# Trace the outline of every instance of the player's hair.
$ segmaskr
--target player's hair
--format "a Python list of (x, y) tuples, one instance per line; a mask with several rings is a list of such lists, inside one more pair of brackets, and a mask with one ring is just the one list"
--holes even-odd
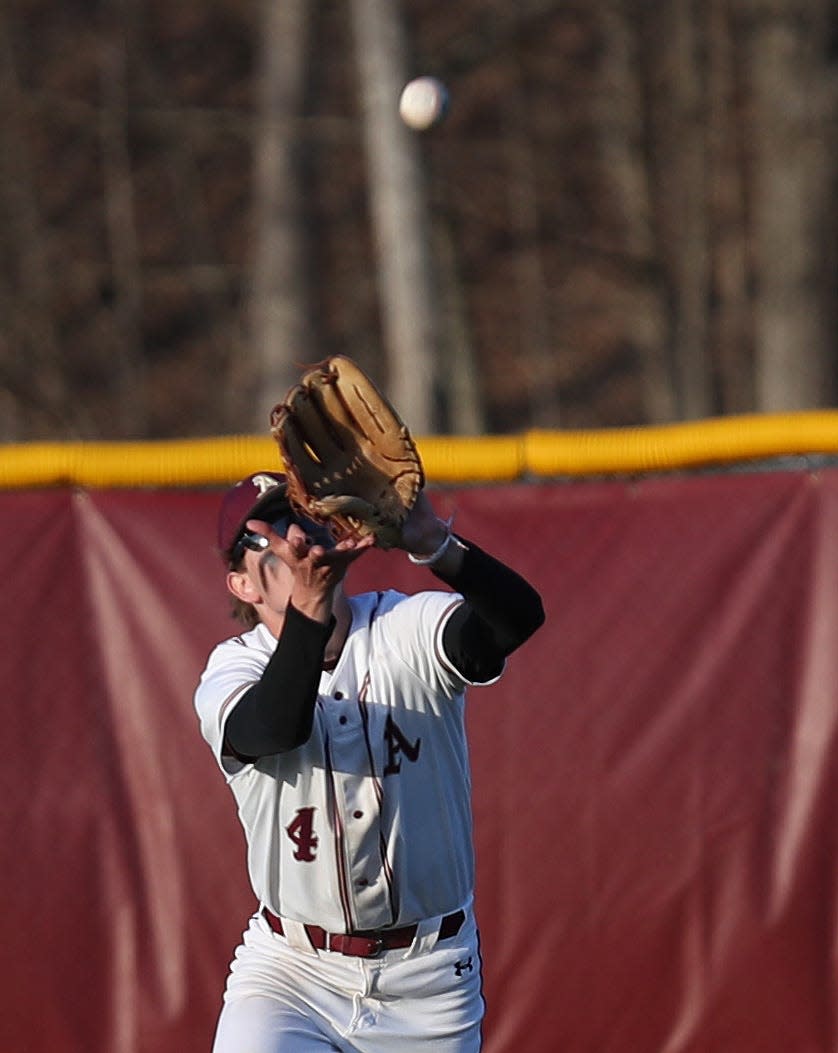
[(236, 597), (231, 597), (231, 617), (240, 623), (248, 630), (255, 628), (259, 623), (259, 619), (256, 613), (254, 606), (243, 601)]

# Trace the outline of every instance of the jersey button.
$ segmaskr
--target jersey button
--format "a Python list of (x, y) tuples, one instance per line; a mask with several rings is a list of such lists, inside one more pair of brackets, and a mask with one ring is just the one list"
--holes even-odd
[(353, 813), (353, 817), (356, 819), (360, 819), (362, 818), (364, 813), (360, 810), (355, 810)]
[(346, 724), (348, 719), (346, 715), (341, 715), (339, 718), (339, 722), (342, 726)]
[(334, 696), (335, 700), (340, 700), (344, 697), (342, 692), (338, 690), (339, 691), (335, 691)]
[(370, 883), (368, 878), (362, 878), (358, 880), (357, 885), (360, 888), (364, 888), (368, 887)]

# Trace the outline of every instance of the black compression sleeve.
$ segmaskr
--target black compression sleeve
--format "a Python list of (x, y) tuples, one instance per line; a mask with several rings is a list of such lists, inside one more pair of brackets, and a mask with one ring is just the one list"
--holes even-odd
[(226, 743), (243, 760), (290, 751), (305, 743), (311, 734), (324, 652), (335, 623), (333, 617), (327, 626), (308, 618), (289, 604), (276, 648), (259, 681), (244, 694), (235, 707), (226, 724)]
[(437, 574), (439, 578), (462, 594), (466, 601), (449, 619), (443, 632), (443, 646), (447, 655), (459, 672), (468, 679), (477, 682), (488, 680), (500, 673), (505, 657), (517, 648), (543, 624), (545, 617), (541, 598), (535, 589), (517, 573), (473, 544), (462, 539), (467, 546), (459, 572), (453, 575)]

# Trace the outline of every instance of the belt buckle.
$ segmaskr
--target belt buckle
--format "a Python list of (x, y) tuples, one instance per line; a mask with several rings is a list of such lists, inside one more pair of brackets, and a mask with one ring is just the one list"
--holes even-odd
[(385, 950), (385, 941), (383, 935), (378, 934), (374, 936), (365, 937), (369, 945), (369, 949), (365, 957), (373, 958), (378, 956)]
[(350, 957), (373, 958), (381, 954), (386, 948), (384, 934), (374, 933), (362, 935), (358, 934), (340, 934), (334, 935), (325, 933), (324, 949), (339, 953)]

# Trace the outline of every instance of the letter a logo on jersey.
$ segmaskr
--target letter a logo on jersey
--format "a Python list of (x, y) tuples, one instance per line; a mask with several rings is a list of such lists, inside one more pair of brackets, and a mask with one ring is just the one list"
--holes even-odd
[(385, 726), (384, 737), (387, 744), (388, 759), (384, 771), (384, 775), (397, 774), (401, 771), (401, 762), (400, 755), (404, 755), (410, 762), (415, 762), (418, 758), (421, 745), (421, 738), (417, 738), (413, 744), (409, 741), (393, 719), (392, 715), (388, 714)]

